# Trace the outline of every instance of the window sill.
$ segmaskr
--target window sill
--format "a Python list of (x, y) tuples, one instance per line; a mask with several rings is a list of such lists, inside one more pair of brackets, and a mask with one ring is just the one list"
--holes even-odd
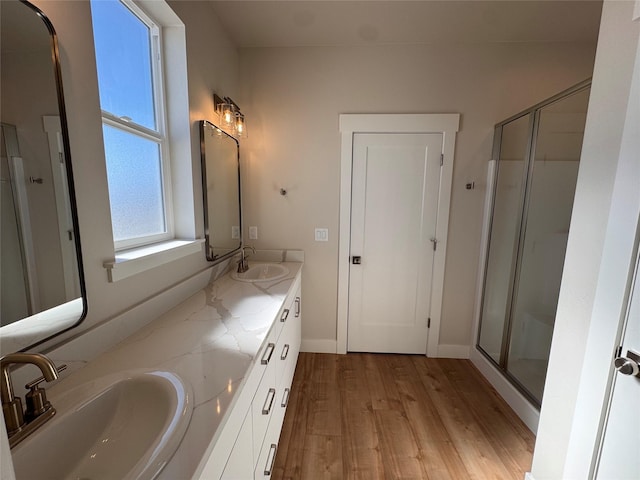
[(117, 252), (114, 260), (107, 261), (102, 264), (107, 270), (109, 283), (115, 282), (182, 258), (195, 253), (201, 252), (204, 239), (197, 239), (195, 240), (172, 240), (142, 247)]

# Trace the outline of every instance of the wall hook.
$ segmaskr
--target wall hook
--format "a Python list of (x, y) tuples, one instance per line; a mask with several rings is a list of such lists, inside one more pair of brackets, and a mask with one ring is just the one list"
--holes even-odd
[(285, 196), (287, 195), (287, 190), (284, 188), (280, 188), (280, 195)]

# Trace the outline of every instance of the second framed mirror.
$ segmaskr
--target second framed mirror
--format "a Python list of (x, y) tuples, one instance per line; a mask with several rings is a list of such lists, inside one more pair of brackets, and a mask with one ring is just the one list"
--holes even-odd
[(200, 125), (203, 200), (204, 204), (204, 220), (206, 244), (205, 246), (207, 259), (216, 263), (233, 255), (239, 250), (242, 244), (242, 224), (240, 180), (239, 149), (238, 141), (210, 122), (203, 120)]

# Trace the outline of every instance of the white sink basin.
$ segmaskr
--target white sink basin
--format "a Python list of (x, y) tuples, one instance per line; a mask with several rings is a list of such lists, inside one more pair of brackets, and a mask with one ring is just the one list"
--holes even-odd
[(12, 449), (16, 479), (153, 479), (167, 463), (181, 442), (191, 417), (193, 400), (190, 388), (175, 374), (161, 371), (121, 374), (102, 378), (72, 389), (57, 398), (53, 396), (49, 399), (58, 412), (52, 419)]
[(280, 264), (267, 263), (251, 265), (247, 271), (243, 273), (233, 272), (231, 273), (231, 277), (236, 280), (244, 282), (274, 281), (285, 277), (289, 272), (288, 268)]

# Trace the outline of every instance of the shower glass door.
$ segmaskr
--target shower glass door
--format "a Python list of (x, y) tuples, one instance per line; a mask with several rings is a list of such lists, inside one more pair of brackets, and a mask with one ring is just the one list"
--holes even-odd
[(16, 155), (17, 143), (17, 136), (15, 127), (11, 125), (1, 124), (0, 129), (0, 262), (2, 268), (0, 279), (0, 325), (7, 325), (32, 314), (25, 255), (23, 246), (21, 226), (18, 204), (19, 196), (17, 190), (17, 182), (23, 179), (15, 178), (20, 172), (20, 164), (12, 163)]
[(494, 142), (495, 174), (493, 181), (492, 211), (483, 292), (478, 347), (533, 404), (541, 404), (558, 299), (576, 183), (589, 95), (590, 82), (585, 82), (497, 125)]
[(525, 223), (522, 232), (522, 244), (516, 288), (514, 294), (507, 371), (536, 398), (541, 400), (546, 373), (557, 306), (579, 164), (589, 93), (586, 89), (544, 107), (537, 112), (537, 129), (530, 171)]
[(491, 239), (488, 255), (482, 316), (483, 320), (480, 332), (479, 344), (487, 355), (497, 363), (501, 363), (506, 329), (508, 325), (511, 286), (515, 270), (520, 223), (527, 169), (526, 170), (530, 140), (530, 131), (533, 115), (527, 114), (506, 123), (495, 140), (501, 152), (497, 166), (493, 204)]

